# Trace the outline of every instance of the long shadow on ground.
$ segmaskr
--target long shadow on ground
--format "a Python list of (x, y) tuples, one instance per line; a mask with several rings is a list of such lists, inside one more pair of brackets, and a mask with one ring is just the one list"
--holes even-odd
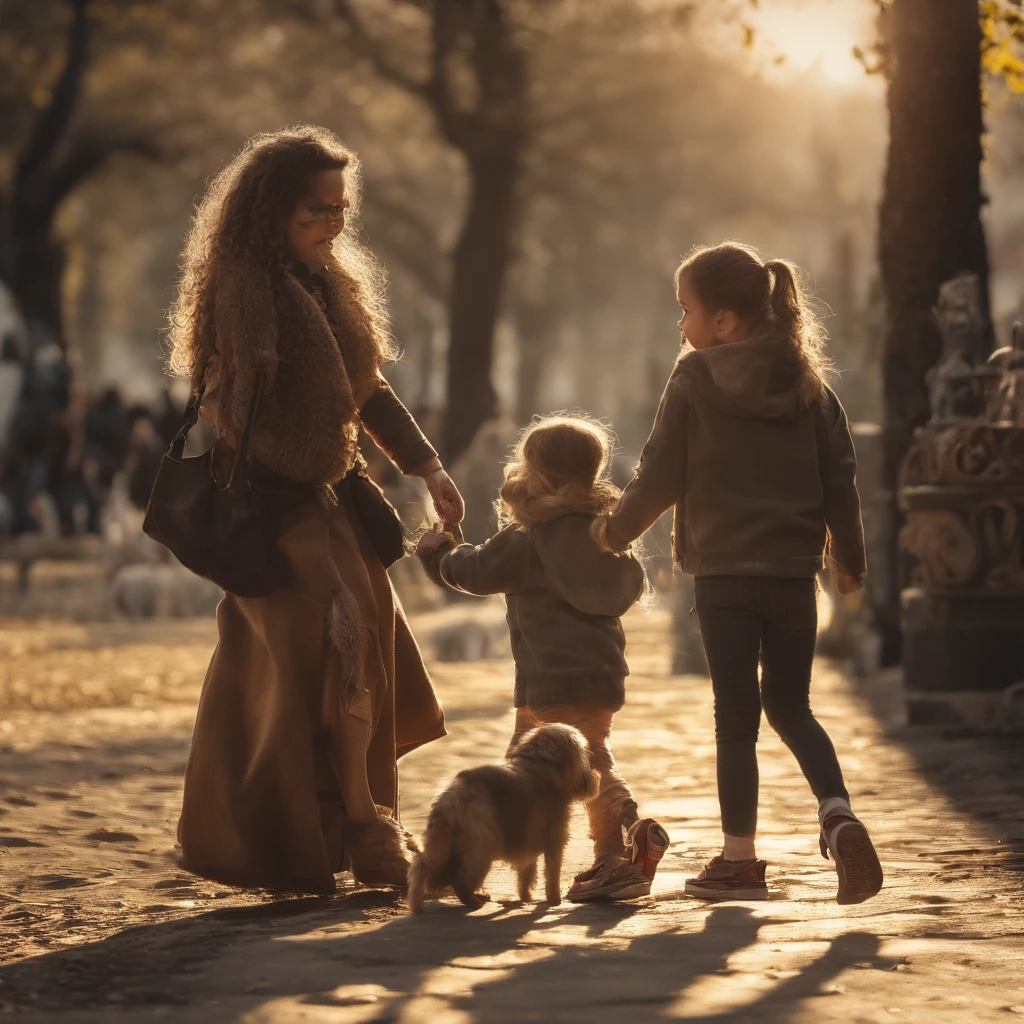
[[(368, 986), (375, 994), (375, 1022), (398, 1020), (411, 1003), (432, 991), (431, 974), (442, 965), (461, 975), (446, 1001), (475, 1021), (634, 1019), (634, 1015), (665, 1017), (678, 997), (702, 978), (728, 973), (728, 957), (755, 942), (761, 927), (780, 922), (737, 906), (714, 908), (705, 921), (696, 915), (676, 926), (631, 937), (614, 933), (621, 924), (634, 933), (644, 908), (619, 904), (552, 909), (543, 906), (495, 905), (491, 913), (471, 916), (452, 904), (431, 904), (421, 918), (405, 916), (399, 898), (366, 890), (341, 897), (289, 899), (252, 908), (215, 911), (195, 918), (132, 929), (91, 946), (44, 955), (0, 969), (0, 992), (9, 1009), (41, 1012), (193, 1006), (204, 1021), (228, 1022), (282, 997), (312, 1007), (343, 1007), (354, 1002), (344, 986)], [(822, 993), (822, 985), (855, 962), (878, 961), (878, 938), (856, 931), (838, 937), (827, 951), (800, 973), (741, 1009), (707, 1019), (735, 1021), (785, 1021), (799, 1001)], [(578, 928), (591, 940), (587, 945), (545, 932)]]
[[(885, 727), (889, 739), (903, 747), (910, 754), (920, 775), (945, 795), (959, 815), (978, 823), (973, 837), (950, 838), (945, 849), (933, 854), (943, 866), (939, 878), (961, 876), (963, 871), (990, 870), (994, 865), (1013, 873), (1024, 873), (1024, 732), (1005, 734), (963, 727), (901, 725), (902, 712), (902, 688), (892, 689), (883, 679), (862, 680), (857, 688)], [(935, 820), (935, 832), (938, 837), (948, 830), (948, 822)]]

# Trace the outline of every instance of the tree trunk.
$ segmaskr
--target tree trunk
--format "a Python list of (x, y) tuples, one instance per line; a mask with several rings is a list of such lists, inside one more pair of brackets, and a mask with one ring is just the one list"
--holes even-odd
[(902, 584), (897, 538), (902, 518), (895, 504), (898, 468), (915, 431), (930, 416), (925, 374), (941, 354), (941, 338), (932, 311), (941, 284), (964, 269), (979, 275), (987, 307), (988, 267), (980, 210), (982, 203), (980, 180), (983, 123), (980, 69), (981, 35), (977, 0), (948, 0), (938, 18), (933, 0), (894, 0), (888, 15), (890, 52), (889, 83), (890, 143), (884, 195), (880, 211), (880, 261), (887, 305), (887, 320), (884, 355), (885, 453), (885, 483), (891, 503), (887, 600), (878, 611), (885, 664), (894, 664), (900, 658), (899, 594)]
[(56, 238), (51, 217), (45, 220), (35, 220), (30, 211), (25, 223), (15, 232), (14, 247), (17, 257), (13, 278), (9, 283), (25, 319), (36, 337), (64, 345), (62, 286), (65, 263), (65, 255), (62, 243)]
[(539, 411), (540, 385), (554, 342), (551, 329), (553, 312), (549, 301), (522, 298), (514, 310), (516, 327), (518, 356), (515, 419), (519, 425), (527, 424)]
[(60, 162), (57, 158), (81, 95), (84, 76), (88, 66), (90, 27), (88, 16), (89, 0), (70, 0), (72, 17), (68, 32), (67, 58), (47, 105), (40, 110), (24, 148), (17, 157), (10, 201), (9, 234), (3, 245), (5, 277), (31, 327), (40, 329), (54, 341), (64, 344), (61, 291), (64, 268), (63, 244), (55, 238), (54, 223), (59, 203), (78, 179), (66, 172), (74, 165), (69, 161)]
[(451, 463), (468, 447), (479, 427), (496, 413), (497, 396), (491, 380), (494, 332), (499, 310), (502, 289), (509, 261), (515, 187), (518, 175), (519, 145), (515, 144), (491, 148), (485, 159), (470, 159), (471, 184), (468, 211), (453, 256), (450, 337), (447, 367), (447, 411), (444, 428), (443, 455)]

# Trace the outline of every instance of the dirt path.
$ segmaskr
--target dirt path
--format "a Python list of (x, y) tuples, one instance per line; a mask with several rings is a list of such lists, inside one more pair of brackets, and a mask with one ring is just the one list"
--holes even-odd
[[(681, 896), (682, 883), (715, 849), (718, 833), (709, 685), (701, 679), (668, 675), (668, 623), (664, 613), (629, 617), (630, 702), (617, 721), (614, 750), (646, 814), (659, 817), (674, 840), (651, 899), (610, 906), (518, 905), (508, 871), (497, 868), (487, 886), (496, 901), (470, 916), (451, 899), (429, 904), (421, 919), (406, 917), (398, 898), (349, 884), (334, 898), (281, 900), (261, 892), (239, 892), (183, 874), (174, 866), (174, 826), (196, 697), (215, 637), (212, 622), (92, 625), (7, 621), (0, 624), (0, 964), (0, 1010), (36, 1021), (340, 1022), (615, 1021), (655, 1018), (726, 1021), (1007, 1021), (1024, 1017), (1024, 759), (1014, 742), (926, 732), (910, 735), (884, 719), (893, 694), (877, 691), (881, 720), (833, 666), (818, 665), (816, 709), (840, 750), (855, 804), (872, 829), (889, 879), (881, 897), (858, 908), (834, 904), (834, 874), (818, 854), (813, 803), (791, 757), (768, 730), (761, 741), (762, 814), (759, 853), (769, 860), (769, 903), (709, 906)], [(499, 756), (510, 732), (510, 662), (435, 663), (451, 735), (403, 761), (403, 818), (415, 831), (439, 782), (462, 766)], [(429, 639), (472, 613), (485, 632), (500, 630), (500, 607), (461, 605), (413, 620), (418, 635)], [(563, 882), (588, 862), (584, 828), (577, 818)]]

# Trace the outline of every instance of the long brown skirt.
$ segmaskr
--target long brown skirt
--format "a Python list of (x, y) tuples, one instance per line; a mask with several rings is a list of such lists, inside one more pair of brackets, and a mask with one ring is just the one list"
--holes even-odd
[[(231, 884), (320, 893), (333, 892), (343, 856), (342, 830), (346, 821), (371, 821), (380, 807), (398, 815), (397, 757), (445, 734), (443, 715), (417, 646), (387, 574), (355, 514), (348, 491), (340, 487), (338, 507), (328, 510), (311, 500), (288, 512), (280, 528), (277, 545), (292, 571), (292, 583), (256, 600), (226, 594), (217, 611), (219, 638), (203, 687), (185, 777), (183, 806), (178, 828), (183, 868)], [(357, 660), (339, 636), (338, 618), (347, 610), (353, 643), (361, 647)]]

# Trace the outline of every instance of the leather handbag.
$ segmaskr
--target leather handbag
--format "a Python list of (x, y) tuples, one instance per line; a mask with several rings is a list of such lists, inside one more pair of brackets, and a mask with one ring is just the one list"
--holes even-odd
[(389, 568), (407, 553), (404, 528), (397, 511), (387, 498), (381, 488), (368, 476), (361, 465), (349, 472), (346, 476), (356, 513), (365, 532), (385, 568)]
[(143, 528), (145, 533), (167, 547), (184, 566), (228, 591), (241, 597), (262, 597), (286, 579), (286, 568), (275, 547), (277, 529), (285, 509), (307, 497), (300, 491), (277, 491), (255, 485), (250, 479), (247, 455), (262, 384), (257, 380), (240, 443), (226, 485), (218, 481), (213, 468), (213, 448), (198, 457), (183, 457), (188, 433), (196, 423), (203, 391), (190, 397), (181, 428), (162, 458), (147, 507)]

